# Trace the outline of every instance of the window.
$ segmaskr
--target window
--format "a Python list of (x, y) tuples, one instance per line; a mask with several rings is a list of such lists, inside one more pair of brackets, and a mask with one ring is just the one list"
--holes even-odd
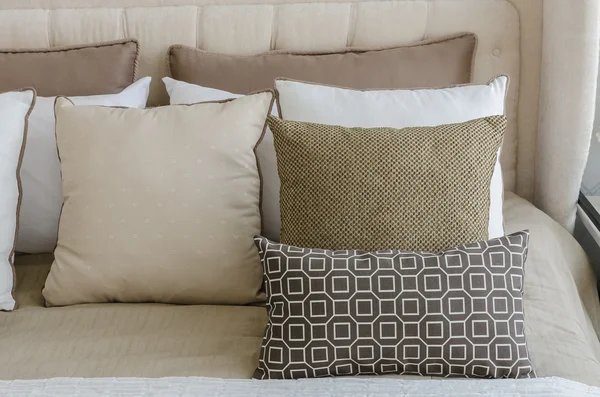
[[(588, 161), (584, 172), (579, 203), (582, 208), (590, 218), (596, 225), (600, 229), (600, 91), (599, 89), (596, 100), (596, 113), (590, 148)], [(600, 88), (600, 76), (598, 85)]]

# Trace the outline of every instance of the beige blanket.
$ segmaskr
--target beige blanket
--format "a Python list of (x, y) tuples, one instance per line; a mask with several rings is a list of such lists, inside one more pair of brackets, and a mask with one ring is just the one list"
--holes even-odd
[[(259, 307), (203, 306), (176, 306), (153, 304), (109, 304), (83, 305), (60, 308), (44, 308), (41, 292), (51, 260), (51, 256), (28, 256), (17, 259), (18, 297), (22, 307), (13, 313), (0, 313), (0, 379), (26, 379), (60, 377), (140, 377), (195, 376), (232, 378), (251, 378), (257, 361), (266, 318), (265, 308)], [(556, 376), (600, 386), (600, 344), (596, 332), (600, 330), (600, 309), (594, 273), (582, 250), (569, 233), (526, 201), (507, 192), (505, 203), (506, 233), (528, 228), (531, 232), (530, 256), (526, 265), (525, 310), (528, 342), (534, 365), (539, 376)]]

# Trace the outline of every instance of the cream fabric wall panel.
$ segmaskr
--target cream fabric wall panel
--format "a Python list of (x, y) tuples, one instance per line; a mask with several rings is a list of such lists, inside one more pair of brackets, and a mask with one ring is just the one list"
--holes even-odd
[(48, 25), (50, 11), (46, 10), (2, 10), (0, 13), (0, 46), (3, 48), (33, 48), (50, 46), (48, 34), (49, 30)]
[[(317, 3), (345, 3), (349, 0), (2, 0), (0, 3), (0, 9), (34, 9), (45, 8), (49, 9), (68, 8), (88, 8), (117, 7), (137, 7), (191, 5), (203, 6), (220, 4), (221, 5), (244, 5), (267, 4)], [(358, 0), (357, 2), (365, 3), (368, 2), (378, 2), (383, 0)]]
[(275, 7), (271, 5), (258, 5), (254, 6), (236, 6), (236, 12), (232, 12), (231, 8), (219, 6), (209, 6), (200, 8), (198, 25), (197, 46), (208, 51), (244, 55), (269, 51), (275, 45), (271, 42), (273, 35), (272, 30), (273, 26)]
[[(551, 162), (551, 155), (559, 158), (567, 141), (576, 143), (572, 149), (579, 154), (577, 159), (565, 158), (569, 167), (563, 179), (573, 175), (577, 181), (581, 166), (582, 142), (590, 138), (585, 116), (570, 105), (568, 112), (559, 111), (561, 100), (552, 82), (561, 79), (558, 72), (565, 64), (576, 65), (591, 47), (587, 42), (575, 50), (560, 46), (558, 33), (542, 34), (542, 19), (561, 14), (560, 7), (570, 7), (574, 2), (565, 0), (221, 0), (4, 0), (0, 2), (0, 47), (47, 47), (137, 37), (142, 45), (139, 76), (151, 75), (155, 77), (151, 95), (151, 104), (166, 104), (168, 99), (159, 79), (166, 74), (166, 50), (170, 44), (184, 44), (215, 52), (235, 54), (252, 54), (276, 49), (299, 50), (335, 50), (349, 46), (380, 47), (412, 43), (423, 39), (466, 31), (475, 32), (479, 38), (474, 81), (482, 84), (501, 72), (511, 76), (511, 87), (508, 97), (507, 114), (510, 123), (501, 159), (507, 188), (532, 201), (536, 189), (536, 202), (565, 226), (569, 226), (568, 218), (574, 214), (572, 203), (578, 181), (568, 184), (568, 194), (551, 178), (552, 172), (540, 169)], [(542, 112), (538, 113), (542, 43), (542, 37), (546, 42), (544, 59), (563, 66), (547, 69), (542, 78), (547, 86), (542, 96)], [(587, 98), (588, 76), (574, 76), (560, 84), (573, 86), (569, 93)], [(577, 118), (582, 131), (551, 127), (555, 121)], [(594, 26), (595, 22), (576, 12), (572, 24)], [(576, 8), (585, 11), (594, 9), (595, 0), (580, 0)], [(545, 28), (557, 29), (562, 26), (559, 22), (546, 21)], [(578, 40), (585, 31), (574, 32), (573, 40)], [(541, 151), (540, 158), (535, 169), (536, 150)], [(540, 172), (545, 174), (542, 180), (535, 181)], [(538, 120), (543, 120), (542, 128), (538, 133)], [(543, 14), (544, 3), (548, 11)], [(584, 63), (590, 67), (593, 61)]]
[(426, 34), (428, 15), (428, 3), (424, 1), (416, 1), (411, 3), (401, 2), (359, 3), (355, 5), (355, 19), (353, 33), (350, 41), (352, 45), (359, 47), (392, 46), (416, 42), (423, 38)]
[(571, 231), (574, 227), (578, 193), (587, 159), (594, 119), (600, 36), (600, 2), (596, 0), (580, 0), (576, 1), (556, 0), (545, 0), (543, 17), (544, 21), (540, 101), (540, 131), (537, 137), (537, 153), (535, 189), (535, 202), (541, 209), (550, 214), (560, 223)]
[(50, 46), (63, 45), (72, 45), (81, 44), (81, 38), (85, 38), (86, 42), (95, 42), (108, 41), (123, 37), (125, 31), (123, 13), (121, 9), (60, 9), (51, 11), (49, 15), (48, 26), (48, 31)]
[[(511, 2), (518, 11), (520, 16), (521, 54), (521, 65), (520, 70), (518, 115), (519, 125), (519, 133), (517, 151), (517, 162), (516, 166), (517, 177), (515, 190), (520, 196), (532, 201), (533, 197), (535, 172), (534, 159), (538, 129), (538, 109), (542, 44), (542, 22), (543, 4), (541, 0), (531, 0), (520, 1), (512, 0)], [(520, 131), (527, 131), (525, 134)]]
[[(341, 49), (346, 47), (350, 23), (352, 6), (348, 3), (341, 4), (296, 4), (277, 7), (275, 11), (273, 49), (289, 49), (305, 51), (316, 51)], [(307, 25), (306, 21), (310, 21), (310, 26)]]

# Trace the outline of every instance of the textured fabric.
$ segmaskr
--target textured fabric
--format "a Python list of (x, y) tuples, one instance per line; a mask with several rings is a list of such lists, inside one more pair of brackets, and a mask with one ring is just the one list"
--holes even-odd
[[(375, 51), (361, 51), (357, 49), (328, 54), (316, 52), (295, 53), (276, 51), (257, 55), (241, 56), (212, 53), (185, 46), (174, 46), (169, 49), (170, 74), (178, 80), (163, 78), (172, 104), (190, 103), (234, 97), (260, 89), (271, 88), (278, 77), (287, 77), (331, 84), (336, 84), (357, 89), (386, 89), (445, 86), (470, 83), (476, 43), (474, 34), (461, 34), (457, 37), (430, 40), (415, 45)], [(263, 178), (263, 235), (278, 242), (280, 229), (279, 194), (280, 182), (278, 177), (272, 133), (268, 129), (257, 151)]]
[(297, 247), (274, 243), (260, 236), (255, 238), (265, 272), (268, 318), (259, 364), (254, 376), (258, 379), (296, 379), (328, 376), (402, 374), (504, 378), (535, 377), (525, 339), (525, 319), (523, 311), (523, 283), (529, 233), (525, 231), (500, 238), (459, 247), (439, 254), (398, 251), (330, 251)]
[(0, 77), (0, 92), (12, 90), (24, 87), (34, 87), (40, 96), (48, 96), (67, 95), (72, 96), (110, 94), (118, 93), (134, 82), (137, 71), (139, 51), (138, 41), (132, 39), (128, 39), (114, 42), (66, 47), (39, 49), (0, 49), (0, 69), (3, 73)]
[[(390, 127), (397, 128), (429, 126), (464, 122), (479, 118), (504, 114), (506, 94), (509, 86), (508, 76), (498, 76), (485, 85), (467, 85), (434, 89), (390, 90), (356, 90), (283, 79), (278, 79), (275, 84), (278, 92), (278, 100), (282, 119), (352, 127)], [(490, 185), (488, 239), (504, 236), (502, 205), (504, 190), (502, 172), (499, 153)]]
[[(170, 306), (157, 304), (97, 304), (52, 308), (45, 308), (41, 292), (52, 261), (50, 255), (25, 255), (16, 257), (18, 311), (0, 314), (0, 351), (7, 352), (0, 361), (0, 379), (27, 379), (61, 377), (123, 377), (204, 376), (249, 379), (256, 367), (267, 318), (265, 307)], [(526, 336), (533, 364), (539, 377), (557, 376), (600, 387), (600, 345), (594, 327), (600, 330), (600, 306), (593, 270), (580, 246), (567, 231), (528, 202), (508, 192), (505, 203), (506, 227), (510, 233), (530, 228), (529, 253), (526, 266), (525, 289)]]
[(278, 168), (281, 181), (281, 242), (289, 245), (337, 250), (342, 249), (355, 249), (368, 251), (390, 249), (437, 251), (467, 243), (486, 240), (488, 236), (490, 184), (498, 151), (506, 125), (505, 116), (494, 116), (463, 123), (433, 127), (387, 128), (350, 128), (283, 120), (269, 116), (268, 123), (274, 136)]
[(0, 310), (14, 310), (17, 304), (14, 298), (15, 277), (13, 264), (19, 220), (19, 208), (21, 200), (21, 184), (19, 175), (27, 134), (28, 119), (35, 102), (35, 91), (31, 89), (16, 92), (9, 92), (0, 94)]
[(134, 394), (141, 397), (175, 396), (186, 397), (237, 397), (241, 395), (291, 397), (319, 396), (324, 397), (352, 397), (377, 396), (418, 397), (457, 396), (486, 397), (491, 395), (516, 397), (547, 396), (600, 396), (600, 389), (556, 377), (535, 379), (501, 380), (413, 380), (353, 378), (307, 379), (296, 382), (273, 380), (260, 382), (248, 380), (229, 380), (210, 378), (181, 378), (176, 377), (163, 379), (131, 378), (77, 379), (78, 378), (25, 381), (0, 382), (0, 396), (29, 395), (52, 397), (75, 396), (106, 396)]
[(252, 239), (260, 230), (260, 175), (254, 151), (264, 132), (266, 117), (272, 108), (273, 92), (264, 92), (225, 102), (172, 106), (144, 110), (89, 106), (75, 106), (67, 99), (58, 97), (56, 105), (56, 131), (63, 183), (64, 204), (61, 214), (55, 260), (43, 291), (47, 304), (51, 306), (93, 302), (154, 302), (192, 304), (246, 304), (261, 300), (262, 270)]
[[(56, 246), (57, 241), (58, 223), (63, 201), (60, 165), (56, 148), (54, 107), (55, 97), (37, 97), (36, 103), (29, 120), (27, 145), (24, 153), (21, 174), (23, 189), (22, 201), (20, 213), (19, 232), (16, 250), (22, 253), (43, 253), (52, 252)], [(91, 105), (118, 106), (142, 108), (146, 106), (151, 78), (146, 77), (134, 83), (118, 94), (100, 95), (81, 97), (69, 97), (77, 105)]]
[(240, 56), (209, 52), (186, 46), (174, 45), (169, 50), (168, 56), (171, 77), (177, 80), (239, 94), (245, 94), (258, 90), (272, 88), (274, 80), (279, 77), (283, 77), (327, 84), (338, 85), (359, 89), (383, 89), (444, 86), (471, 82), (471, 72), (477, 40), (474, 34), (464, 34), (457, 37), (429, 41), (409, 46), (378, 50), (350, 49), (339, 52), (299, 52), (275, 52), (244, 56)]

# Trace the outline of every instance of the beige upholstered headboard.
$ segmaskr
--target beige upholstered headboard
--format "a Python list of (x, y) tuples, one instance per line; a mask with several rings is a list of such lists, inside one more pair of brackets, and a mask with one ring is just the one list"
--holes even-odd
[(591, 133), (598, 57), (600, 2), (593, 0), (387, 0), (380, 1), (212, 0), (3, 0), (0, 4), (0, 47), (49, 47), (135, 37), (142, 43), (139, 76), (151, 75), (154, 79), (150, 104), (165, 104), (168, 98), (160, 80), (166, 73), (166, 50), (170, 44), (185, 44), (216, 52), (239, 54), (257, 53), (275, 49), (302, 50), (333, 50), (351, 46), (378, 47), (411, 43), (428, 38), (466, 31), (475, 32), (479, 38), (474, 80), (483, 84), (496, 75), (504, 73), (511, 77), (511, 86), (507, 101), (508, 129), (502, 153), (502, 163), (506, 188), (532, 201), (569, 229), (573, 226), (576, 199)]

